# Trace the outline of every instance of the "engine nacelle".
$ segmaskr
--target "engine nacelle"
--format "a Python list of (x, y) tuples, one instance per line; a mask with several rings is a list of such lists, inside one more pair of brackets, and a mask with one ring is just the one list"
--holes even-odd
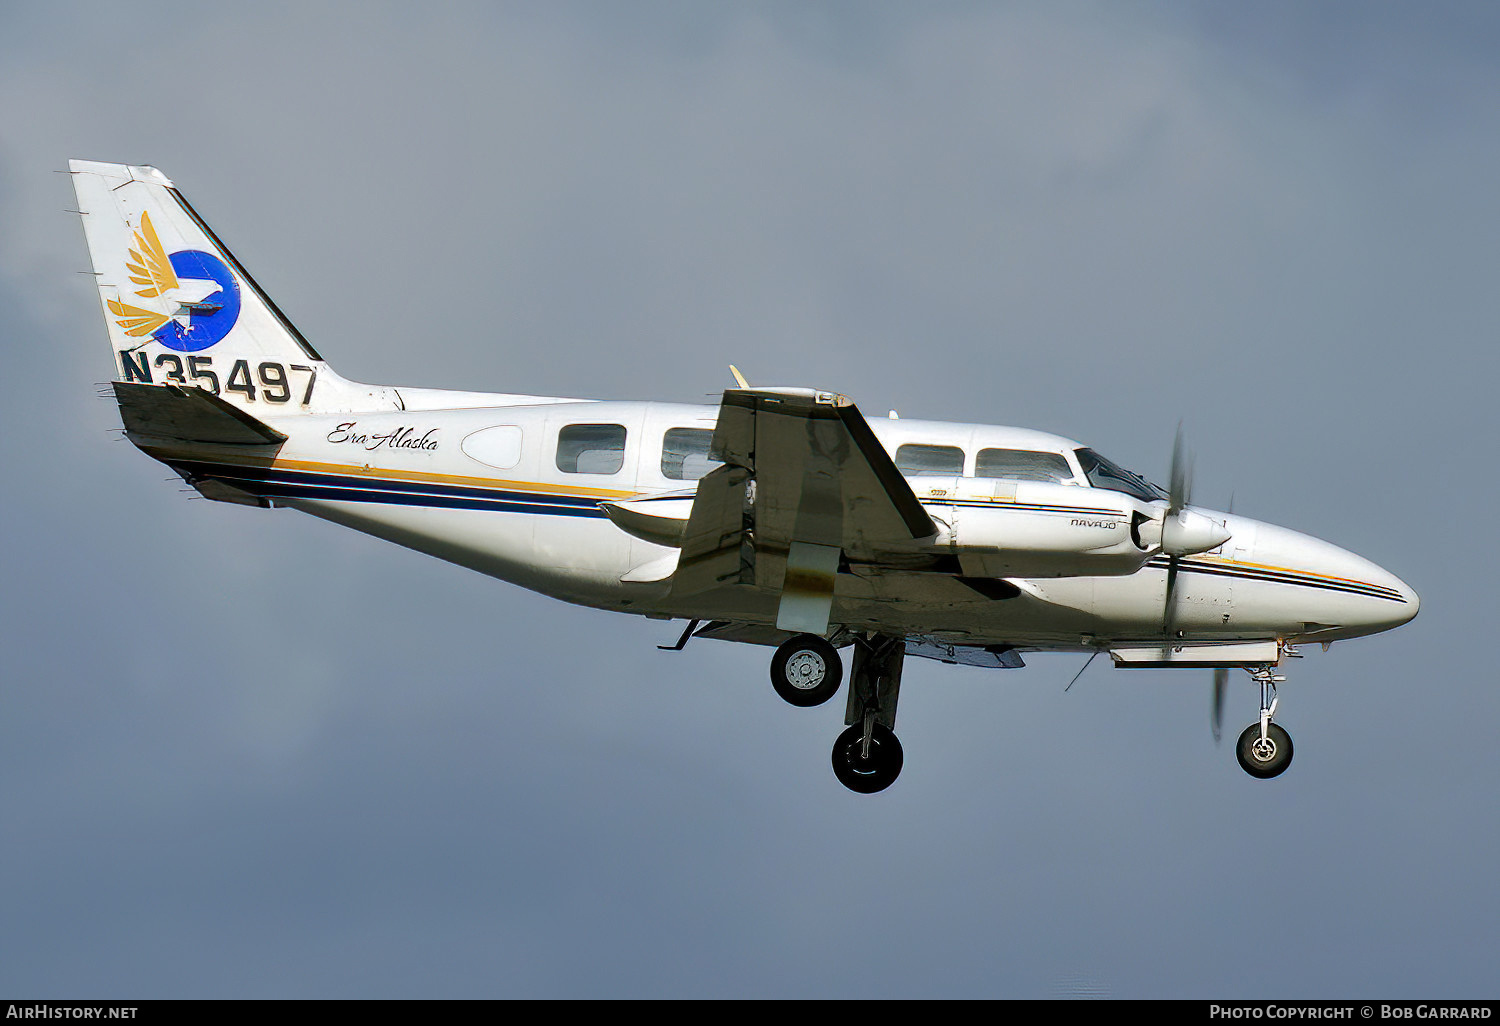
[(1132, 574), (1160, 549), (1142, 540), (1141, 528), (1162, 517), (1161, 507), (1143, 503), (1121, 492), (1061, 484), (982, 478), (951, 478), (940, 481), (912, 481), (932, 511), (931, 499), (949, 498), (947, 530), (940, 532), (934, 547), (958, 556), (964, 575), (977, 577), (1013, 577), (1116, 576)]
[[(1165, 551), (1176, 555), (1209, 550), (1230, 536), (1224, 525), (1195, 510), (1184, 510), (1177, 518), (1166, 518), (1165, 502), (1145, 503), (1122, 492), (1070, 485), (988, 478), (920, 477), (909, 481), (940, 529), (935, 537), (904, 553), (956, 556), (964, 576), (992, 578), (1039, 578), (1085, 576), (1124, 576), (1136, 572), (1153, 556)], [(680, 546), (695, 497), (692, 490), (600, 503), (615, 524), (633, 536), (664, 546)]]

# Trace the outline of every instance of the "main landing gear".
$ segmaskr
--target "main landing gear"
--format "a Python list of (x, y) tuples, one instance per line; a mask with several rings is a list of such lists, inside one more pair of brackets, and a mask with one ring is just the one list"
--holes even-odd
[[(904, 761), (901, 745), (893, 730), (905, 650), (905, 638), (876, 634), (855, 637), (853, 663), (845, 719), (846, 727), (833, 746), (832, 763), (835, 776), (844, 786), (859, 793), (876, 793), (890, 786), (899, 775)], [(780, 646), (771, 664), (771, 679), (776, 691), (789, 703), (805, 707), (825, 703), (839, 688), (843, 668), (836, 649), (825, 640), (813, 635), (799, 635)]]
[(820, 636), (802, 633), (778, 647), (771, 664), (770, 673), (773, 686), (779, 695), (790, 704), (801, 707), (811, 707), (825, 703), (837, 692), (842, 680), (842, 662), (836, 649)]
[(1285, 677), (1275, 675), (1269, 666), (1261, 666), (1248, 669), (1251, 675), (1261, 686), (1261, 708), (1259, 721), (1246, 728), (1239, 737), (1236, 747), (1237, 758), (1242, 768), (1251, 775), (1260, 778), (1272, 778), (1284, 772), (1290, 764), (1293, 756), (1292, 740), (1286, 730), (1272, 721), (1279, 699), (1276, 693), (1276, 685), (1285, 681)]

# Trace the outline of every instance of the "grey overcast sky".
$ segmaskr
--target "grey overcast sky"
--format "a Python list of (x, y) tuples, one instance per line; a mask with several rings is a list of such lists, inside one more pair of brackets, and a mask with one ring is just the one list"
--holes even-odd
[[(1497, 997), (1500, 956), (1500, 693), (1493, 664), (1496, 326), (1500, 321), (1500, 8), (1490, 3), (37, 3), (0, 3), (0, 312), (4, 312), (0, 601), (0, 995), (68, 997)], [(902, 694), (903, 777), (876, 798), (845, 792), (827, 766), (842, 704), (798, 711), (773, 695), (764, 650), (704, 642), (661, 654), (676, 628), (567, 606), (311, 519), (196, 500), (113, 433), (118, 415), (95, 392), (112, 368), (64, 163), (70, 157), (157, 165), (177, 182), (305, 334), (346, 375), (371, 382), (695, 402), (724, 388), (732, 361), (757, 380), (837, 388), (871, 411), (1057, 430), (1159, 478), (1181, 418), (1198, 453), (1196, 497), (1335, 541), (1391, 568), (1423, 596), (1412, 625), (1290, 664), (1279, 717), (1297, 739), (1296, 763), (1276, 781), (1252, 781), (1210, 737), (1208, 675), (1093, 668), (1065, 695), (1080, 658), (1039, 655), (1015, 673), (913, 664)], [(1231, 693), (1229, 739), (1256, 711), (1248, 681)]]

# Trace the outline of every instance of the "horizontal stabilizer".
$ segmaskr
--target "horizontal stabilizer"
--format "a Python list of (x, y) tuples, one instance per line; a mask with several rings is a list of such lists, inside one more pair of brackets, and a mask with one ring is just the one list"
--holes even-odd
[(213, 394), (197, 386), (151, 385), (116, 381), (112, 383), (127, 433), (136, 441), (136, 436), (146, 436), (152, 439), (191, 443), (223, 445), (274, 445), (285, 441), (287, 436)]

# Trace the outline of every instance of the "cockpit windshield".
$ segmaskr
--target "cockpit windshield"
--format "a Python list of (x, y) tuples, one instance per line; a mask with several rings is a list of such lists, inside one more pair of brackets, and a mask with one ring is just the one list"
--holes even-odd
[(1147, 502), (1168, 498), (1166, 491), (1137, 474), (1121, 467), (1090, 449), (1082, 448), (1075, 451), (1082, 469), (1093, 487), (1119, 491)]

